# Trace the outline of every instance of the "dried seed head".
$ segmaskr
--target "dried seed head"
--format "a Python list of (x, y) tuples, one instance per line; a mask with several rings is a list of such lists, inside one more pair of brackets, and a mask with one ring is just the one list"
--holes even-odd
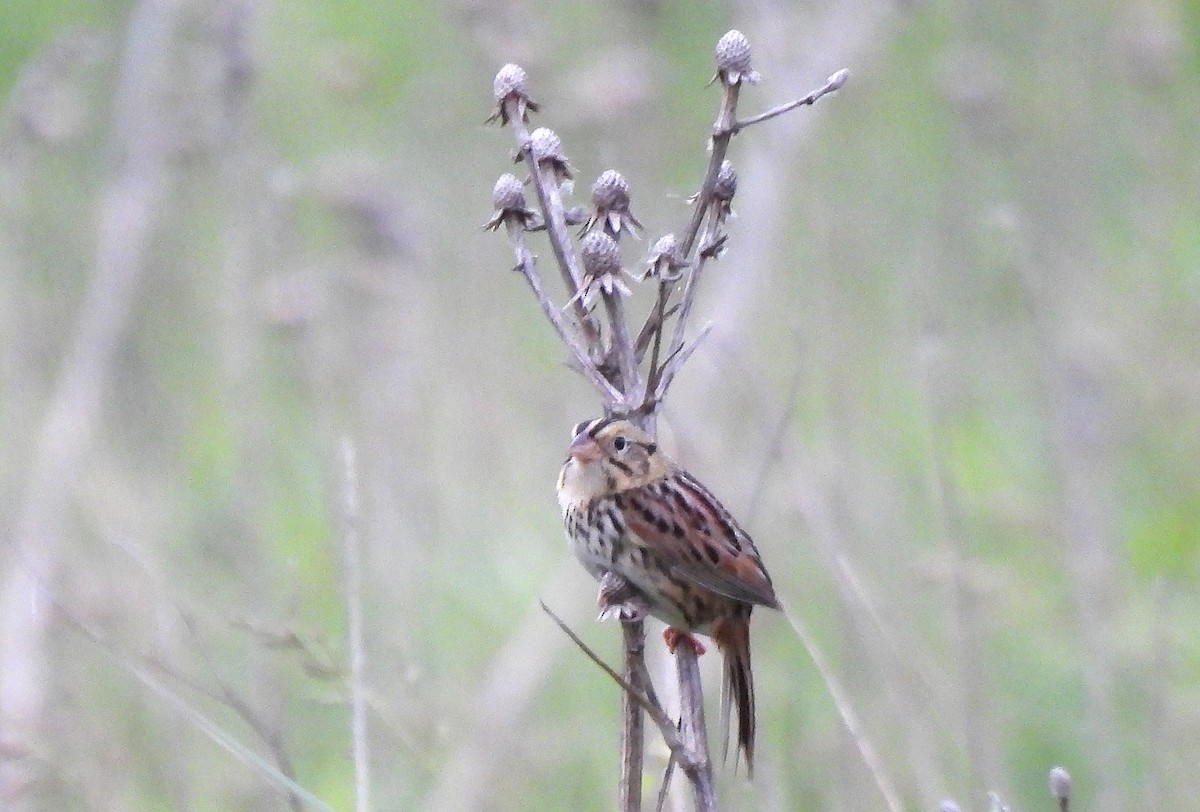
[(583, 237), (580, 251), (584, 272), (582, 288), (576, 295), (582, 297), (585, 306), (600, 292), (609, 295), (631, 296), (631, 291), (622, 278), (623, 272), (621, 267), (619, 246), (613, 238), (601, 231), (590, 231)]
[(503, 101), (507, 96), (514, 95), (528, 98), (527, 85), (527, 75), (524, 69), (516, 64), (510, 63), (505, 65), (499, 70), (494, 79), (494, 95), (497, 102)]
[(526, 209), (526, 202), (521, 181), (514, 174), (507, 173), (500, 176), (497, 180), (493, 190), (493, 205), (496, 210), (515, 209)]
[(502, 67), (495, 76), (493, 86), (496, 107), (488, 122), (499, 120), (503, 126), (508, 123), (513, 112), (523, 121), (528, 121), (528, 112), (538, 112), (539, 106), (528, 97), (527, 74), (519, 65), (509, 63)]
[(585, 233), (599, 226), (612, 237), (619, 238), (623, 228), (632, 231), (636, 237), (643, 226), (630, 211), (630, 198), (628, 184), (622, 175), (614, 170), (606, 170), (597, 179), (592, 187), (591, 194), (594, 210), (592, 215), (585, 223), (582, 232)]
[(592, 231), (583, 238), (581, 246), (581, 256), (585, 274), (592, 277), (597, 278), (607, 275), (615, 275), (620, 273), (620, 252), (618, 244), (613, 238), (602, 232)]
[(539, 221), (538, 215), (527, 206), (521, 181), (513, 175), (505, 173), (498, 178), (493, 189), (493, 215), (484, 225), (484, 229), (495, 230), (507, 222), (514, 222), (522, 228), (528, 229)]
[(727, 202), (731, 200), (736, 193), (737, 187), (737, 175), (731, 163), (727, 159), (722, 163), (717, 175), (716, 182), (714, 188), (714, 196), (718, 199)]
[(1065, 805), (1069, 800), (1071, 793), (1071, 778), (1068, 772), (1059, 765), (1049, 771), (1049, 786), (1051, 794), (1059, 803), (1061, 807), (1065, 808)]
[(609, 169), (602, 173), (593, 184), (591, 191), (593, 205), (598, 209), (617, 211), (624, 211), (628, 209), (630, 200), (628, 183), (618, 171)]
[(677, 257), (679, 248), (678, 240), (673, 233), (669, 233), (658, 239), (651, 248), (651, 257)]
[(743, 72), (750, 70), (751, 47), (745, 35), (737, 29), (726, 32), (719, 40), (716, 46), (716, 63), (719, 70)]
[(530, 149), (535, 160), (541, 167), (548, 167), (553, 171), (557, 183), (561, 183), (574, 177), (566, 157), (562, 152), (562, 144), (560, 138), (551, 130), (547, 128), (537, 128), (530, 135)]
[(667, 234), (656, 241), (651, 249), (647, 264), (646, 275), (655, 276), (665, 282), (671, 282), (676, 280), (682, 275), (682, 270), (690, 264), (682, 257), (678, 241), (674, 234)]
[(531, 135), (531, 143), (533, 155), (536, 160), (557, 159), (565, 160), (562, 151), (561, 139), (552, 130), (543, 127), (535, 129)]
[(727, 86), (735, 85), (742, 82), (753, 83), (759, 81), (760, 75), (751, 68), (751, 48), (746, 36), (736, 29), (725, 33), (717, 43), (716, 52), (717, 77)]

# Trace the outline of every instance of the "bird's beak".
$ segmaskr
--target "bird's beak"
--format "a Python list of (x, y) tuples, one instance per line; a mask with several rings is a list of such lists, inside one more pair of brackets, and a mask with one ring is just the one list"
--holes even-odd
[(570, 457), (580, 462), (591, 462), (600, 458), (601, 454), (601, 450), (597, 442), (585, 432), (582, 432), (574, 438), (569, 447), (569, 453)]

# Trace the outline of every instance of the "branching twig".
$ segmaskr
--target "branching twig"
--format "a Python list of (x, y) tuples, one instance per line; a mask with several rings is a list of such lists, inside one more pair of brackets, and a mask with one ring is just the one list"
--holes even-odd
[(600, 668), (624, 690), (642, 709), (646, 711), (659, 727), (667, 746), (678, 759), (685, 770), (690, 766), (694, 768), (695, 762), (677, 733), (675, 723), (669, 718), (656, 698), (652, 698), (634, 685), (625, 677), (618, 673), (601, 658), (562, 620), (544, 603), (544, 602), (538, 601), (541, 608), (587, 657)]
[(622, 395), (598, 369), (587, 349), (571, 326), (567, 324), (560, 310), (550, 299), (536, 270), (535, 258), (526, 245), (521, 224), (512, 218), (506, 218), (505, 224), (517, 258), (516, 270), (523, 275), (539, 303), (545, 316), (555, 329), (560, 339), (570, 351), (580, 371), (601, 393), (608, 403), (617, 403), (624, 399)]
[[(495, 214), (487, 227), (496, 228), (504, 221), (517, 257), (517, 268), (525, 277), (546, 316), (577, 363), (580, 371), (603, 394), (607, 413), (622, 413), (645, 428), (652, 429), (658, 407), (678, 372), (712, 326), (707, 324), (689, 344), (686, 332), (704, 265), (723, 251), (726, 237), (722, 232), (736, 187), (736, 175), (726, 159), (730, 140), (741, 128), (813, 102), (840, 87), (847, 77), (843, 70), (806, 98), (739, 123), (735, 114), (742, 84), (759, 80), (750, 66), (750, 45), (739, 31), (729, 31), (717, 45), (717, 75), (724, 92), (713, 129), (708, 167), (682, 236), (667, 235), (656, 242), (649, 273), (658, 279), (657, 299), (635, 338), (629, 328), (622, 298), (630, 293), (624, 281), (617, 240), (626, 226), (635, 231), (642, 227), (628, 210), (628, 186), (618, 172), (607, 170), (593, 186), (594, 214), (583, 224), (583, 245), (578, 257), (567, 233), (568, 218), (560, 194), (560, 181), (572, 176), (557, 135), (544, 128), (528, 131), (528, 112), (537, 112), (539, 106), (529, 98), (525, 70), (508, 64), (495, 76), (494, 91), (497, 105), (490, 119), (511, 126), (538, 197), (542, 217), (527, 209), (519, 181), (510, 175), (501, 177), (494, 194)], [(716, 801), (704, 719), (702, 691), (695, 651), (685, 645), (675, 649), (681, 700), (678, 728), (657, 701), (644, 661), (644, 629), (640, 620), (624, 623), (625, 676), (620, 675), (601, 660), (543, 603), (542, 608), (594, 663), (623, 688), (621, 810), (640, 810), (643, 751), (643, 709), (655, 721), (672, 754), (659, 798), (661, 808), (674, 763), (689, 777), (698, 811), (716, 810)], [(567, 322), (543, 288), (523, 234), (543, 225), (558, 264), (578, 327)], [(588, 304), (598, 293), (603, 301), (610, 329), (607, 349)], [(670, 303), (678, 278), (690, 267), (679, 304)], [(667, 320), (674, 314), (675, 322), (660, 366)], [(648, 349), (651, 358), (644, 380), (639, 369)], [(575, 208), (571, 222), (584, 222)]]
[(849, 70), (844, 68), (829, 77), (823, 86), (811, 92), (804, 97), (778, 106), (762, 113), (743, 119), (735, 121), (732, 126), (731, 134), (737, 134), (747, 127), (779, 116), (805, 105), (811, 105), (823, 97), (840, 89), (845, 83), (849, 76)]
[(577, 297), (582, 285), (582, 276), (577, 259), (571, 246), (557, 179), (552, 172), (543, 169), (542, 163), (535, 154), (533, 138), (520, 115), (514, 115), (518, 102), (514, 98), (502, 102), (510, 111), (514, 133), (522, 156), (530, 170), (530, 179), (537, 193), (539, 203), (544, 214), (545, 228), (578, 320), (586, 336), (590, 339), (598, 338), (597, 328), (582, 302)]
[(676, 349), (667, 359), (664, 363), (654, 395), (655, 399), (660, 401), (664, 398), (667, 390), (681, 366), (691, 355), (711, 330), (714, 325), (710, 322), (703, 327), (692, 342), (686, 346)]

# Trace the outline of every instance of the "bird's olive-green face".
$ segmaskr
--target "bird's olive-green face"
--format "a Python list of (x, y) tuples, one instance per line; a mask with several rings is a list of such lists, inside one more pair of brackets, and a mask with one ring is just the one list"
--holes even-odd
[(657, 445), (650, 436), (627, 420), (601, 418), (595, 420), (582, 422), (575, 427), (574, 437), (569, 448), (570, 457), (583, 464), (598, 464), (620, 485), (629, 486), (649, 475), (655, 468)]

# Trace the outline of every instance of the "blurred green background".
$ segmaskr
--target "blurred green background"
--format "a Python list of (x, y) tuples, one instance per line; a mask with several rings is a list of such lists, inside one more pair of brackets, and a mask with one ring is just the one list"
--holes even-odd
[[(741, 94), (743, 115), (801, 95), (844, 66), (853, 76), (841, 93), (737, 136), (730, 154), (741, 178), (729, 250), (706, 276), (698, 316), (715, 327), (677, 382), (660, 423), (664, 444), (723, 499), (755, 537), (791, 616), (810, 627), (906, 809), (984, 810), (991, 790), (1015, 810), (1053, 809), (1045, 774), (1058, 763), (1072, 772), (1078, 810), (1188, 809), (1200, 791), (1200, 566), (1200, 3), (1097, 0), (776, 3), (278, 0), (7, 0), (0, 13), (0, 420), (0, 806), (15, 810), (278, 810), (290, 804), (265, 774), (284, 772), (335, 810), (353, 809), (345, 538), (358, 532), (373, 809), (612, 809), (615, 794), (618, 690), (536, 608), (542, 597), (606, 657), (618, 658), (618, 629), (594, 623), (594, 587), (565, 549), (552, 488), (571, 425), (598, 412), (598, 399), (573, 372), (519, 276), (507, 240), (484, 230), (494, 178), (511, 167), (512, 132), (485, 125), (495, 70), (519, 61), (579, 175), (576, 203), (604, 168), (622, 170), (651, 237), (682, 227), (720, 92), (707, 87), (716, 39), (731, 26), (748, 34), (764, 81)], [(885, 803), (788, 617), (761, 612), (754, 633), (761, 738), (755, 783), (722, 768), (717, 782), (727, 809), (866, 811)], [(344, 507), (343, 437), (356, 451), (357, 517)], [(665, 750), (652, 742), (646, 797), (652, 798)], [(717, 657), (705, 661), (714, 740)]]

